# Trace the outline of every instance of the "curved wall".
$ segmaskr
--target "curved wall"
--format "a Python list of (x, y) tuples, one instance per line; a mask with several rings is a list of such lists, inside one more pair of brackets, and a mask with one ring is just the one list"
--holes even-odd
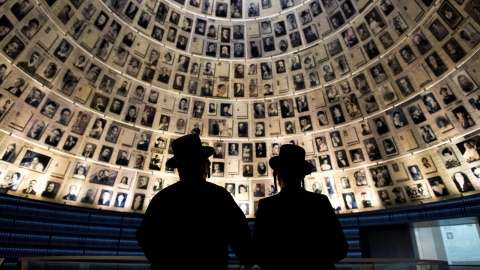
[[(170, 142), (183, 134), (198, 133), (204, 142), (219, 150), (212, 159), (212, 180), (230, 191), (248, 217), (253, 217), (258, 199), (272, 195), (272, 178), (267, 159), (277, 154), (280, 144), (293, 143), (303, 146), (316, 171), (306, 179), (307, 190), (327, 194), (338, 213), (366, 211), (430, 202), (474, 194), (480, 189), (479, 147), (480, 137), (476, 137), (479, 96), (478, 53), (480, 37), (479, 17), (472, 12), (475, 1), (428, 2), (398, 1), (280, 1), (280, 6), (265, 1), (198, 2), (194, 0), (183, 3), (152, 0), (138, 1), (48, 1), (34, 2), (15, 1), (1, 4), (0, 67), (1, 74), (0, 121), (2, 131), (1, 191), (13, 195), (80, 206), (143, 213), (153, 194), (178, 180), (173, 170), (164, 166), (171, 155)], [(203, 9), (210, 2), (210, 11)]]

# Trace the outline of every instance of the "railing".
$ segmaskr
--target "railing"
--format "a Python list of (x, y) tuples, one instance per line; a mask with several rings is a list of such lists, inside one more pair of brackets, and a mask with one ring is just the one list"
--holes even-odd
[[(150, 265), (144, 256), (58, 256), (56, 257), (39, 257), (19, 258), (19, 270), (70, 270), (119, 269), (150, 270)], [(348, 270), (352, 269), (365, 270), (369, 269), (376, 270), (405, 269), (420, 270), (446, 270), (453, 269), (446, 261), (432, 260), (402, 259), (382, 259), (362, 258), (360, 259), (345, 259), (335, 265), (338, 270)], [(242, 269), (233, 260), (228, 269)], [(260, 270), (260, 267), (256, 266), (251, 269)], [(462, 269), (458, 266), (455, 266), (455, 269)]]

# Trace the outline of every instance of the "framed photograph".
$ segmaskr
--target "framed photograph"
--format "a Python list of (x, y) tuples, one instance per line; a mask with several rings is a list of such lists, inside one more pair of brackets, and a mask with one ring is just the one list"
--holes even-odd
[(22, 159), (19, 166), (25, 168), (35, 171), (39, 172), (44, 173), (48, 167), (52, 158), (48, 156), (29, 150), (28, 149), (22, 158)]
[(448, 190), (445, 185), (441, 177), (439, 176), (434, 176), (436, 177), (429, 178), (427, 179), (435, 196), (438, 197), (448, 196), (449, 194)]
[(473, 25), (469, 23), (465, 25), (465, 27), (459, 32), (458, 37), (471, 49), (473, 49), (480, 41), (480, 34), (477, 29), (476, 29), (472, 26)]
[(477, 84), (468, 73), (466, 70), (462, 70), (455, 75), (453, 76), (453, 80), (465, 94), (471, 93), (479, 88)]
[(376, 188), (377, 187), (392, 186), (393, 184), (392, 177), (391, 179), (390, 173), (387, 166), (386, 165), (382, 165), (374, 168), (370, 168), (370, 172)]
[(99, 197), (97, 204), (101, 206), (108, 206), (110, 205), (113, 194), (113, 191), (104, 189), (102, 189), (102, 190)]
[(99, 167), (92, 169), (89, 179), (90, 184), (91, 183), (105, 185), (109, 186), (113, 186), (118, 175), (118, 171), (110, 169), (106, 169), (105, 167)]
[(371, 31), (373, 32), (375, 36), (377, 35), (386, 27), (386, 23), (376, 7), (374, 7), (370, 12), (365, 15), (365, 21), (368, 22)]
[(212, 172), (211, 176), (214, 177), (223, 177), (224, 175), (224, 162), (213, 162), (212, 165)]
[(332, 165), (330, 158), (330, 155), (321, 155), (317, 158), (319, 158), (320, 169), (323, 171), (328, 171), (332, 169), (333, 168)]
[(452, 110), (452, 112), (457, 120), (464, 129), (470, 128), (471, 127), (475, 125), (475, 123), (474, 121), (464, 106), (460, 106)]
[(440, 19), (435, 19), (432, 23), (428, 28), (431, 32), (434, 37), (440, 42), (441, 41), (447, 36), (449, 32), (439, 20)]
[(80, 202), (83, 203), (89, 204), (93, 204), (95, 198), (98, 190), (97, 188), (90, 186), (86, 186), (88, 187), (83, 188), (82, 195), (80, 195), (81, 199)]
[(454, 151), (451, 147), (446, 147), (446, 148), (439, 150), (438, 153), (440, 157), (444, 163), (445, 167), (448, 169), (460, 166), (461, 164), (456, 155)]
[(479, 136), (475, 136), (471, 138), (456, 144), (457, 147), (461, 153), (464, 159), (467, 163), (476, 162), (474, 161), (480, 160), (480, 155), (478, 150), (480, 145), (480, 138)]
[(382, 139), (381, 142), (385, 152), (387, 156), (391, 156), (399, 154), (398, 153), (398, 149), (393, 138), (393, 137), (390, 138)]
[(81, 189), (81, 185), (77, 184), (71, 184), (67, 186), (66, 187), (64, 190), (64, 194), (62, 197), (63, 200), (72, 201), (76, 201), (79, 193)]
[(455, 30), (459, 24), (460, 24), (463, 19), (463, 17), (454, 7), (449, 1), (444, 1), (441, 5), (437, 12), (439, 15), (447, 24), (452, 30)]
[(431, 156), (427, 154), (421, 157), (420, 158), (420, 162), (418, 162), (420, 169), (426, 174), (437, 172), (437, 169), (434, 162), (433, 161)]
[(41, 194), (42, 197), (46, 198), (55, 199), (56, 196), (60, 188), (61, 184), (56, 182), (51, 181), (47, 181), (44, 191)]
[(414, 201), (431, 198), (431, 195), (428, 189), (424, 183), (416, 183), (416, 184), (408, 186), (404, 186), (405, 190), (410, 201)]

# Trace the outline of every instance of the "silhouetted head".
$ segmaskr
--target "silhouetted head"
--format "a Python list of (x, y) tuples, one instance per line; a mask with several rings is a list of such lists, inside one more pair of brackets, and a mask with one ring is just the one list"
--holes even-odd
[(205, 165), (209, 163), (208, 158), (214, 153), (214, 147), (202, 146), (200, 138), (197, 134), (190, 134), (185, 136), (184, 136), (177, 139), (172, 142), (172, 148), (174, 156), (166, 162), (166, 166), (172, 168), (177, 168), (181, 180), (201, 177), (205, 171)]
[(269, 161), (269, 164), (273, 171), (275, 187), (275, 191), (277, 188), (277, 177), (279, 180), (281, 187), (288, 186), (304, 186), (304, 177), (312, 172), (313, 166), (309, 162), (305, 160), (305, 150), (301, 147), (296, 145), (290, 144), (286, 144), (281, 146), (279, 155), (271, 158)]

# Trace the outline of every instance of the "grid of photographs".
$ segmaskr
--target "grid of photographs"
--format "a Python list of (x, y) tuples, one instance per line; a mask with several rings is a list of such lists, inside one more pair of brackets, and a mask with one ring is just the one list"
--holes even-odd
[[(253, 2), (176, 1), (172, 3), (150, 0), (140, 3), (117, 0), (94, 1), (46, 0), (39, 9), (36, 4), (12, 1), (1, 6), (0, 27), (0, 127), (16, 136), (2, 135), (3, 152), (0, 165), (3, 192), (60, 202), (125, 211), (144, 211), (155, 193), (178, 180), (174, 170), (164, 165), (171, 156), (171, 142), (182, 135), (195, 133), (216, 150), (212, 159), (211, 180), (225, 187), (237, 201), (247, 216), (254, 216), (257, 200), (275, 193), (268, 159), (279, 154), (280, 145), (291, 143), (303, 146), (316, 172), (307, 178), (307, 190), (328, 195), (338, 213), (416, 203), (473, 193), (480, 188), (477, 176), (479, 139), (474, 135), (434, 150), (421, 151), (477, 129), (480, 106), (480, 77), (474, 67), (479, 64), (480, 23), (469, 9), (475, 1), (445, 1), (435, 6), (427, 1), (407, 3), (408, 8), (400, 9), (387, 0), (368, 5), (367, 1), (312, 1), (305, 5), (291, 1), (281, 1), (281, 6), (273, 6), (269, 1)], [(417, 151), (414, 162), (404, 156)], [(275, 17), (262, 17), (287, 10)], [(35, 145), (42, 145), (55, 152), (47, 151)], [(251, 16), (258, 20), (245, 22)], [(377, 166), (376, 162), (390, 160)]]

